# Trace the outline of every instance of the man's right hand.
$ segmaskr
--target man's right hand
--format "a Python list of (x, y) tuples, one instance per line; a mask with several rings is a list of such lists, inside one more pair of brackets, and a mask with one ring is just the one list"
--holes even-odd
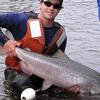
[(5, 49), (6, 53), (8, 56), (12, 56), (16, 55), (15, 52), (15, 50), (16, 46), (20, 46), (20, 43), (17, 42), (13, 40), (9, 40), (4, 44), (3, 48)]

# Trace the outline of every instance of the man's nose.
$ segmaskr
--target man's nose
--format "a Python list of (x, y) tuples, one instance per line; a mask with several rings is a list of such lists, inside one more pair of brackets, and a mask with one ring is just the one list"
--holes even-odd
[(50, 9), (54, 9), (52, 4), (50, 7)]

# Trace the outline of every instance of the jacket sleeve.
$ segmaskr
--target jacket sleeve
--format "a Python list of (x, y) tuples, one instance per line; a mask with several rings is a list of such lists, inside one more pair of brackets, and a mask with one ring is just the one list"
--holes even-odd
[(0, 27), (4, 28), (8, 28), (12, 26), (13, 26), (14, 22), (15, 23), (14, 19), (14, 15), (11, 13), (0, 13)]
[[(25, 13), (16, 13), (12, 12), (8, 12), (6, 13), (0, 13), (0, 27), (5, 28), (9, 30), (14, 29), (17, 27), (20, 27), (18, 25), (20, 24), (24, 24), (24, 20), (25, 22), (27, 19), (27, 15), (26, 17)], [(22, 23), (22, 22), (23, 22), (23, 23)]]
[[(5, 13), (0, 13), (0, 27), (5, 28), (11, 32), (13, 36), (16, 36), (13, 38), (16, 38), (17, 34), (22, 33), (25, 33), (26, 27), (27, 18), (28, 18), (25, 13), (20, 13), (12, 12), (9, 12)], [(0, 30), (0, 40), (1, 38), (0, 43), (3, 44), (8, 40), (9, 40)], [(19, 34), (21, 35), (23, 34)]]
[[(15, 17), (14, 18), (15, 14), (8, 12), (10, 13), (0, 13), (0, 26), (1, 28), (5, 28), (9, 30), (14, 27), (15, 26), (16, 26)], [(4, 35), (4, 34), (1, 30), (0, 28), (0, 45), (2, 46), (10, 39), (8, 37)], [(13, 27), (12, 27), (12, 26), (13, 26)]]

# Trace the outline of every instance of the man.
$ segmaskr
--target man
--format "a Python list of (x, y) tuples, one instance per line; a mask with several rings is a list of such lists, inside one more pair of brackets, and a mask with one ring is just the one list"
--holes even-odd
[[(7, 37), (1, 32), (0, 37), (0, 41), (2, 46), (3, 46), (7, 53), (7, 55), (5, 63), (7, 65), (7, 69), (5, 71), (5, 79), (8, 80), (10, 79), (10, 82), (15, 89), (15, 83), (18, 83), (19, 85), (20, 81), (19, 80), (23, 81), (25, 79), (25, 81), (20, 84), (23, 85), (23, 83), (26, 83), (30, 81), (30, 79), (35, 90), (39, 89), (42, 87), (43, 79), (40, 78), (32, 74), (31, 70), (26, 67), (23, 71), (23, 69), (22, 70), (20, 64), (21, 60), (20, 59), (16, 57), (15, 51), (15, 47), (18, 46), (25, 49), (27, 48), (32, 51), (46, 55), (52, 55), (59, 49), (60, 49), (64, 52), (65, 51), (66, 41), (67, 39), (64, 33), (64, 27), (62, 26), (58, 23), (54, 21), (55, 18), (58, 14), (62, 8), (62, 4), (63, 0), (40, 0), (40, 12), (41, 13), (37, 14), (31, 12), (17, 13), (11, 13), (1, 14), (0, 17), (0, 27), (1, 27), (5, 28), (11, 32), (15, 40), (11, 40)], [(79, 87), (75, 86), (74, 86), (67, 90), (75, 93), (79, 92)], [(24, 77), (28, 77), (29, 78), (22, 78), (23, 75), (22, 74), (23, 72), (26, 73), (26, 76), (24, 74)], [(12, 74), (14, 77), (12, 78)], [(63, 38), (63, 39), (61, 38), (62, 36)], [(10, 76), (11, 76), (11, 77), (7, 77)], [(16, 73), (17, 71), (17, 75)], [(9, 75), (10, 73), (11, 75)], [(30, 84), (29, 82), (28, 84)]]

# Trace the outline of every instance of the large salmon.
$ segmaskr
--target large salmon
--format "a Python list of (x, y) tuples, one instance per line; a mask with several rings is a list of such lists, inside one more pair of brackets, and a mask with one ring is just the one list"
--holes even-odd
[(67, 88), (71, 87), (75, 85), (79, 85), (81, 89), (80, 92), (83, 93), (88, 93), (89, 95), (100, 94), (100, 74), (92, 69), (86, 66), (72, 60), (65, 54), (59, 50), (55, 54), (55, 55), (51, 57), (47, 56), (46, 56), (32, 52), (19, 48), (16, 48), (16, 52), (17, 56), (29, 66), (30, 66), (32, 73), (40, 77), (56, 86), (62, 87), (63, 88)]

